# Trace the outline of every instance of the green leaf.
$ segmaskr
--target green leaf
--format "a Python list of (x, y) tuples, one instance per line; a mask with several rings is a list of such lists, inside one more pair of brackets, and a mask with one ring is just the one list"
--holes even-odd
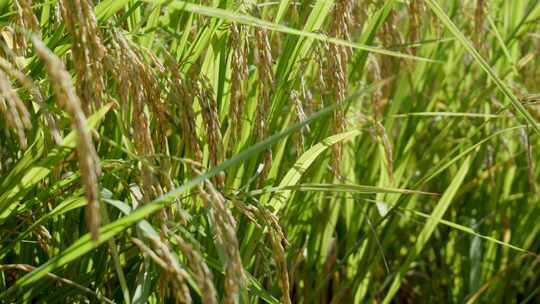
[[(63, 160), (76, 146), (76, 132), (72, 130), (65, 138), (61, 147), (57, 147), (50, 152), (45, 158), (41, 159), (44, 149), (44, 138), (42, 134), (38, 135), (36, 141), (29, 150), (28, 149), (22, 158), (8, 175), (0, 187), (0, 220), (6, 219), (17, 206), (20, 201), (27, 193), (50, 173), (54, 166)], [(86, 120), (86, 126), (90, 129), (95, 128), (100, 120), (105, 116), (112, 106), (112, 103), (103, 107)]]
[(367, 194), (382, 193), (393, 193), (408, 194), (429, 195), (436, 196), (439, 194), (433, 193), (406, 189), (390, 188), (366, 185), (346, 184), (301, 184), (295, 185), (290, 185), (274, 187), (270, 187), (252, 191), (248, 194), (253, 195), (260, 195), (266, 193), (282, 192), (301, 191), (326, 192), (345, 193)]
[(416, 244), (408, 254), (407, 258), (398, 271), (383, 302), (386, 304), (390, 302), (400, 288), (402, 279), (409, 268), (411, 263), (420, 255), (423, 249), (448, 208), (462, 183), (469, 169), (471, 161), (471, 157), (467, 157), (445, 192), (427, 220), (427, 221), (417, 238)]
[(225, 161), (216, 167), (200, 175), (174, 190), (167, 193), (133, 211), (128, 215), (117, 220), (100, 228), (99, 233), (99, 239), (96, 241), (92, 241), (90, 234), (86, 234), (79, 239), (57, 256), (51, 259), (33, 271), (25, 275), (15, 282), (15, 284), (1, 294), (0, 298), (4, 297), (8, 294), (19, 288), (24, 288), (44, 277), (49, 272), (79, 258), (143, 219), (167, 206), (184, 193), (197, 185), (227, 169), (246, 160), (263, 151), (281, 139), (309, 124), (315, 121), (331, 114), (337, 106), (330, 106), (316, 113), (302, 122), (296, 124), (279, 133), (272, 136), (250, 147), (238, 154)]
[[(281, 189), (297, 184), (303, 174), (313, 163), (317, 158), (320, 155), (330, 147), (335, 144), (343, 141), (348, 140), (360, 135), (362, 132), (358, 130), (356, 130), (330, 136), (312, 147), (302, 155), (284, 177), (280, 183), (278, 188)], [(293, 193), (289, 190), (282, 192), (278, 197), (273, 197), (269, 203), (277, 213), (282, 208), (284, 204)]]
[(182, 10), (210, 17), (222, 19), (247, 25), (262, 28), (273, 31), (310, 38), (326, 42), (361, 50), (400, 58), (432, 62), (439, 62), (428, 58), (419, 57), (393, 51), (377, 47), (364, 45), (326, 36), (322, 34), (307, 32), (295, 29), (282, 25), (267, 21), (248, 15), (241, 14), (227, 10), (174, 0), (169, 1), (163, 0), (144, 0), (150, 3), (161, 3), (173, 9)]
[(446, 14), (442, 8), (437, 2), (436, 0), (426, 0), (426, 3), (442, 22), (458, 40), (473, 58), (488, 75), (490, 79), (494, 82), (499, 89), (510, 101), (512, 105), (521, 117), (525, 119), (526, 122), (532, 126), (536, 133), (540, 135), (540, 127), (532, 116), (505, 82), (501, 79), (497, 75), (487, 62), (474, 47), (470, 40), (466, 38), (464, 34), (463, 34)]

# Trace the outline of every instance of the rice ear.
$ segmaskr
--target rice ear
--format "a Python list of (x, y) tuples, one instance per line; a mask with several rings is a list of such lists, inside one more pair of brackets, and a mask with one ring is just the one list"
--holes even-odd
[[(340, 104), (345, 100), (348, 83), (348, 73), (347, 68), (349, 59), (351, 55), (351, 49), (347, 47), (341, 46), (334, 44), (329, 44), (328, 47), (328, 84), (327, 92), (331, 92), (327, 98), (331, 99)], [(350, 27), (353, 21), (352, 13), (354, 1), (348, 0), (338, 0), (334, 5), (332, 27), (330, 35), (333, 37), (348, 40), (350, 40)], [(345, 114), (342, 107), (337, 107), (333, 114), (332, 121), (332, 129), (334, 134), (341, 133), (345, 128)], [(332, 160), (331, 165), (333, 173), (336, 177), (340, 176), (340, 166), (342, 155), (342, 151), (343, 147), (341, 143), (332, 146)]]
[[(260, 141), (264, 140), (269, 134), (269, 129), (271, 106), (271, 91), (274, 84), (272, 68), (272, 53), (269, 41), (268, 33), (266, 29), (255, 29), (255, 35), (257, 43), (256, 52), (256, 57), (258, 68), (258, 77), (259, 101), (257, 107), (257, 114), (255, 124), (256, 139)], [(263, 152), (263, 169), (258, 178), (257, 184), (260, 186), (264, 181), (268, 175), (272, 166), (272, 151), (270, 148)]]
[(48, 128), (50, 132), (52, 137), (56, 144), (61, 144), (62, 139), (56, 123), (55, 119), (53, 115), (47, 111), (45, 103), (42, 95), (40, 89), (36, 85), (31, 78), (19, 70), (14, 67), (10, 62), (5, 59), (0, 57), (0, 68), (7, 74), (18, 81), (33, 97), (36, 102), (41, 108), (44, 113), (45, 123)]
[(189, 84), (189, 79), (182, 77), (178, 71), (180, 70), (180, 66), (170, 54), (166, 54), (166, 59), (167, 65), (171, 67), (170, 69), (171, 73), (169, 81), (171, 88), (171, 93), (179, 104), (180, 120), (183, 140), (187, 151), (187, 156), (192, 158), (197, 162), (202, 162), (202, 155), (201, 144), (197, 133), (196, 122), (196, 118), (194, 106), (194, 102), (195, 98)]
[(203, 190), (201, 186), (199, 193), (201, 197), (209, 208), (210, 217), (214, 223), (214, 227), (217, 240), (224, 249), (227, 258), (225, 268), (225, 280), (224, 284), (225, 294), (224, 303), (229, 304), (238, 303), (238, 300), (245, 287), (245, 275), (240, 253), (238, 240), (236, 236), (236, 223), (230, 211), (225, 205), (225, 199), (221, 193), (217, 191), (213, 184), (209, 181), (206, 181), (206, 185), (207, 191)]
[[(419, 1), (422, 1), (420, 0), (411, 0), (409, 4), (409, 41), (412, 43), (416, 43), (418, 39), (419, 14)], [(411, 50), (411, 54), (416, 55), (416, 48), (413, 47)]]
[(61, 0), (59, 2), (63, 19), (72, 40), (72, 51), (74, 59), (74, 65), (77, 77), (77, 92), (80, 97), (83, 109), (88, 114), (95, 108), (100, 108), (104, 97), (105, 86), (103, 78), (104, 74), (103, 60), (106, 55), (106, 49), (101, 42), (100, 33), (91, 2), (87, 0)]
[(484, 12), (484, 0), (477, 0), (476, 3), (474, 22), (474, 36), (473, 34), (475, 47), (477, 49), (481, 49), (481, 41), (483, 33), (483, 27), (485, 15)]
[[(208, 79), (203, 76), (199, 76), (197, 81), (193, 81), (193, 91), (201, 107), (201, 111), (202, 119), (208, 131), (207, 136), (208, 146), (210, 151), (209, 156), (211, 165), (215, 167), (221, 163), (224, 159), (223, 139), (221, 131), (221, 126), (218, 114), (217, 102), (214, 96), (213, 91)], [(223, 174), (219, 174), (213, 179), (220, 189), (224, 187), (225, 183), (225, 178)]]
[(289, 244), (283, 232), (278, 219), (271, 211), (263, 207), (261, 211), (261, 214), (269, 226), (269, 236), (273, 251), (278, 275), (278, 283), (281, 289), (282, 295), (282, 303), (289, 304), (291, 303), (290, 286), (289, 272), (286, 258), (284, 246)]
[(28, 30), (34, 33), (39, 35), (39, 31), (40, 29), (38, 20), (33, 11), (32, 6), (32, 0), (14, 0), (13, 2), (15, 6), (17, 11), (18, 21), (20, 28), (23, 29)]
[(26, 149), (27, 145), (26, 130), (31, 128), (30, 115), (26, 107), (16, 92), (11, 85), (9, 80), (2, 70), (0, 73), (0, 112), (3, 112), (8, 125), (15, 129), (20, 144), (23, 149)]
[(119, 92), (122, 97), (122, 101), (123, 105), (126, 109), (130, 108), (129, 103), (132, 102), (133, 114), (133, 119), (132, 124), (128, 121), (128, 129), (133, 129), (134, 136), (138, 139), (135, 143), (135, 148), (138, 155), (148, 159), (141, 164), (141, 184), (143, 191), (144, 202), (148, 202), (159, 195), (159, 190), (154, 187), (156, 181), (153, 171), (154, 162), (151, 156), (155, 155), (154, 145), (150, 131), (150, 118), (145, 106), (147, 101), (151, 98), (155, 98), (156, 94), (153, 93), (152, 80), (149, 69), (145, 66), (138, 54), (133, 50), (124, 36), (117, 32), (113, 43), (115, 47), (116, 63), (111, 63), (113, 75), (116, 81)]
[[(307, 118), (302, 101), (298, 92), (293, 90), (290, 95), (295, 107), (297, 119), (295, 119), (299, 122), (304, 122)], [(304, 150), (305, 142), (305, 132), (302, 128), (294, 138), (294, 141), (296, 148), (298, 156), (299, 158), (303, 154)]]
[[(162, 291), (164, 292), (172, 290), (172, 291), (178, 303), (183, 303), (188, 304), (192, 302), (188, 286), (187, 287), (188, 276), (187, 272), (181, 268), (169, 245), (156, 236), (147, 237), (150, 241), (154, 250), (148, 247), (145, 243), (138, 239), (132, 238), (131, 240), (140, 250), (142, 252), (149, 256), (163, 271), (162, 277), (167, 281), (161, 287), (166, 290)], [(173, 288), (168, 288), (167, 284), (171, 284)]]
[(210, 269), (202, 257), (200, 252), (193, 246), (178, 235), (172, 235), (178, 244), (180, 250), (186, 258), (188, 264), (192, 270), (198, 285), (202, 292), (202, 303), (207, 304), (217, 304), (217, 294), (212, 279), (213, 278), (212, 273)]
[[(248, 76), (248, 43), (244, 40), (247, 33), (244, 26), (237, 24), (231, 24), (230, 28), (231, 62), (231, 87), (229, 113), (229, 122), (232, 132), (237, 138), (241, 133), (246, 97), (246, 93), (247, 89), (245, 83)], [(230, 147), (232, 147), (234, 141), (231, 141)]]
[(22, 55), (26, 54), (28, 50), (27, 45), (27, 41), (26, 32), (30, 32), (39, 35), (40, 33), (40, 28), (38, 20), (33, 11), (32, 6), (32, 0), (14, 0), (13, 3), (16, 9), (17, 13), (17, 17), (16, 21), (17, 29), (14, 37), (15, 42), (14, 49), (16, 53)]
[(75, 91), (70, 76), (61, 60), (47, 48), (45, 44), (36, 36), (32, 36), (32, 40), (37, 54), (45, 63), (49, 78), (59, 104), (68, 114), (71, 120), (71, 124), (77, 135), (77, 152), (81, 174), (81, 178), (85, 192), (87, 203), (86, 223), (93, 240), (97, 242), (99, 235), (99, 228), (101, 220), (100, 212), (98, 186), (100, 171), (100, 161), (94, 147), (90, 133), (86, 126), (86, 118), (81, 106), (80, 100)]

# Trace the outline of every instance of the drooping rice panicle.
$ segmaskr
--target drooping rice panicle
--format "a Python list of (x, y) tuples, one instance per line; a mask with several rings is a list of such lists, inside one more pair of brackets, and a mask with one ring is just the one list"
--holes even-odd
[[(192, 89), (198, 101), (201, 108), (201, 115), (207, 131), (207, 140), (210, 153), (210, 165), (214, 167), (221, 163), (224, 159), (224, 152), (223, 139), (221, 129), (221, 124), (218, 115), (217, 102), (214, 96), (213, 91), (208, 79), (203, 76), (192, 83)], [(215, 181), (220, 188), (224, 187), (225, 179), (224, 175), (220, 174), (215, 178)]]
[(371, 0), (256, 1), (252, 0), (157, 1), (69, 0), (49, 1), (14, 0), (0, 2), (0, 274), (0, 303), (104, 302), (109, 303), (307, 303), (538, 302), (540, 234), (537, 152), (540, 111), (539, 29), (540, 2), (531, 0), (494, 1), (418, 0), (395, 1)]
[(179, 72), (180, 67), (170, 55), (166, 56), (168, 66), (172, 67), (170, 80), (172, 97), (179, 105), (180, 118), (182, 137), (187, 151), (186, 156), (191, 158), (197, 162), (202, 162), (202, 157), (201, 144), (197, 133), (196, 118), (194, 107), (195, 98), (194, 93), (189, 84), (189, 80), (181, 76)]
[(154, 251), (147, 246), (140, 240), (133, 238), (132, 241), (143, 253), (148, 254), (157, 265), (164, 271), (163, 274), (165, 282), (162, 287), (165, 293), (171, 292), (176, 300), (177, 303), (188, 304), (193, 302), (187, 285), (188, 275), (185, 270), (181, 268), (176, 257), (173, 254), (169, 246), (157, 237), (152, 236), (148, 238), (155, 250)]
[[(419, 10), (420, 0), (411, 0), (409, 4), (409, 41), (410, 43), (414, 43), (418, 40), (419, 18), (420, 13)], [(416, 48), (413, 47), (410, 52), (414, 55), (416, 55)]]
[(32, 79), (19, 70), (14, 67), (10, 62), (3, 58), (0, 58), (0, 68), (7, 74), (18, 81), (33, 97), (35, 102), (39, 105), (44, 113), (45, 121), (46, 126), (49, 128), (49, 131), (56, 144), (61, 144), (61, 140), (60, 133), (57, 127), (57, 124), (53, 115), (47, 109), (42, 94), (40, 90), (35, 84)]
[(105, 89), (103, 60), (106, 55), (106, 48), (102, 45), (100, 30), (97, 26), (96, 18), (94, 14), (92, 2), (87, 0), (61, 0), (59, 2), (62, 15), (64, 22), (72, 40), (72, 46), (71, 50), (73, 54), (76, 73), (78, 79), (77, 83), (77, 92), (80, 97), (84, 111), (88, 114), (93, 110), (101, 107), (104, 96)]
[(54, 53), (52, 53), (40, 39), (33, 35), (32, 40), (37, 54), (45, 63), (50, 81), (59, 105), (67, 112), (71, 120), (72, 125), (77, 134), (77, 145), (76, 145), (80, 171), (87, 202), (87, 209), (86, 218), (87, 226), (92, 235), (93, 240), (97, 241), (99, 236), (98, 232), (101, 220), (98, 189), (99, 177), (101, 171), (99, 158), (94, 147), (90, 133), (86, 126), (86, 118), (80, 100), (75, 91), (69, 74), (66, 70), (64, 65)]
[(16, 9), (17, 13), (17, 18), (16, 23), (17, 27), (15, 30), (15, 38), (16, 46), (15, 51), (19, 54), (26, 54), (28, 49), (27, 44), (27, 35), (29, 32), (36, 35), (40, 36), (40, 30), (39, 23), (36, 17), (32, 8), (32, 0), (14, 0), (13, 3)]
[[(259, 101), (257, 105), (257, 111), (255, 121), (256, 138), (260, 141), (264, 140), (269, 134), (269, 123), (271, 107), (271, 92), (273, 85), (272, 58), (272, 53), (268, 36), (268, 32), (264, 29), (255, 29), (256, 48), (254, 52), (256, 57), (258, 67), (258, 75)], [(268, 149), (264, 152), (263, 159), (263, 169), (258, 178), (259, 184), (266, 178), (272, 165), (272, 149)]]
[(9, 80), (4, 72), (0, 71), (0, 113), (1, 111), (9, 126), (14, 129), (18, 137), (21, 148), (26, 150), (28, 143), (27, 144), (26, 130), (31, 129), (30, 115), (25, 105), (11, 85)]
[(477, 0), (476, 3), (474, 19), (474, 40), (475, 46), (477, 49), (481, 49), (481, 39), (483, 39), (482, 34), (483, 34), (484, 14), (484, 0)]
[[(340, 104), (345, 100), (348, 81), (348, 72), (347, 67), (351, 53), (351, 49), (347, 47), (341, 46), (331, 43), (328, 51), (329, 61), (328, 72), (331, 76), (327, 78), (329, 89), (332, 93), (331, 97), (335, 103)], [(350, 27), (352, 23), (352, 12), (354, 1), (348, 0), (338, 0), (334, 5), (332, 16), (332, 23), (330, 36), (341, 39), (350, 40)], [(340, 106), (335, 109), (333, 116), (332, 125), (334, 134), (342, 133), (345, 128), (345, 121), (344, 109)], [(339, 143), (332, 147), (332, 170), (335, 176), (340, 176), (340, 166), (342, 154), (342, 145)]]
[[(231, 80), (229, 114), (229, 123), (234, 137), (238, 137), (241, 133), (244, 116), (246, 97), (247, 91), (246, 84), (248, 73), (248, 48), (249, 44), (246, 41), (247, 32), (244, 26), (233, 23), (230, 27), (230, 35), (231, 57)], [(233, 141), (231, 141), (231, 146), (233, 146)]]
[(212, 304), (217, 303), (217, 296), (216, 291), (214, 285), (212, 281), (213, 277), (211, 272), (208, 266), (203, 259), (200, 252), (196, 249), (190, 244), (178, 235), (173, 235), (173, 236), (181, 250), (184, 255), (187, 258), (188, 264), (192, 270), (202, 293), (202, 302), (205, 304)]
[(237, 303), (240, 299), (240, 293), (244, 292), (245, 284), (245, 276), (239, 249), (239, 244), (236, 235), (236, 222), (230, 211), (226, 207), (224, 198), (209, 181), (206, 184), (206, 190), (201, 189), (200, 194), (209, 209), (209, 214), (215, 230), (217, 240), (222, 247), (226, 256), (224, 289), (225, 293), (224, 303), (230, 304)]
[[(135, 147), (138, 154), (145, 160), (141, 162), (141, 184), (143, 191), (144, 201), (147, 203), (162, 193), (160, 186), (154, 174), (155, 158), (154, 160), (155, 151), (154, 142), (151, 135), (150, 122), (150, 118), (147, 111), (147, 104), (156, 103), (160, 102), (160, 94), (158, 93), (152, 72), (121, 33), (115, 33), (115, 39), (113, 43), (115, 49), (117, 62), (110, 62), (110, 67), (113, 72), (113, 76), (117, 83), (117, 87), (122, 97), (122, 103), (125, 109), (129, 108), (130, 101), (133, 106), (133, 111), (132, 115), (133, 119), (132, 125), (128, 123), (126, 127), (132, 131), (134, 137), (138, 139), (135, 143)], [(166, 216), (162, 212), (161, 217)]]

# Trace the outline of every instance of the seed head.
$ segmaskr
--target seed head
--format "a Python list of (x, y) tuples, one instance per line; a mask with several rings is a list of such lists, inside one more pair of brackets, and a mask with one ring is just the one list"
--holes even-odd
[(100, 161), (95, 150), (89, 131), (86, 126), (86, 118), (81, 106), (80, 100), (75, 91), (69, 75), (60, 59), (53, 54), (37, 36), (33, 36), (32, 39), (37, 55), (45, 62), (49, 78), (58, 101), (60, 105), (68, 114), (71, 120), (72, 125), (77, 134), (77, 151), (82, 180), (85, 191), (87, 202), (87, 226), (91, 233), (94, 240), (98, 240), (98, 234), (101, 215), (100, 217), (98, 194), (98, 177), (100, 174)]

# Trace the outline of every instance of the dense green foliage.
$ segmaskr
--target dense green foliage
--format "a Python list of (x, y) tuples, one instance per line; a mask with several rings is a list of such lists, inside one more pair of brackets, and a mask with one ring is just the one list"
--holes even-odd
[(540, 131), (539, 85), (540, 81), (540, 2), (536, 0), (358, 0), (257, 1), (253, 0), (176, 1), (138, 0), (55, 0), (49, 1), (0, 0), (0, 303), (88, 303), (357, 303), (372, 302), (531, 303), (540, 301), (540, 235), (537, 155)]

